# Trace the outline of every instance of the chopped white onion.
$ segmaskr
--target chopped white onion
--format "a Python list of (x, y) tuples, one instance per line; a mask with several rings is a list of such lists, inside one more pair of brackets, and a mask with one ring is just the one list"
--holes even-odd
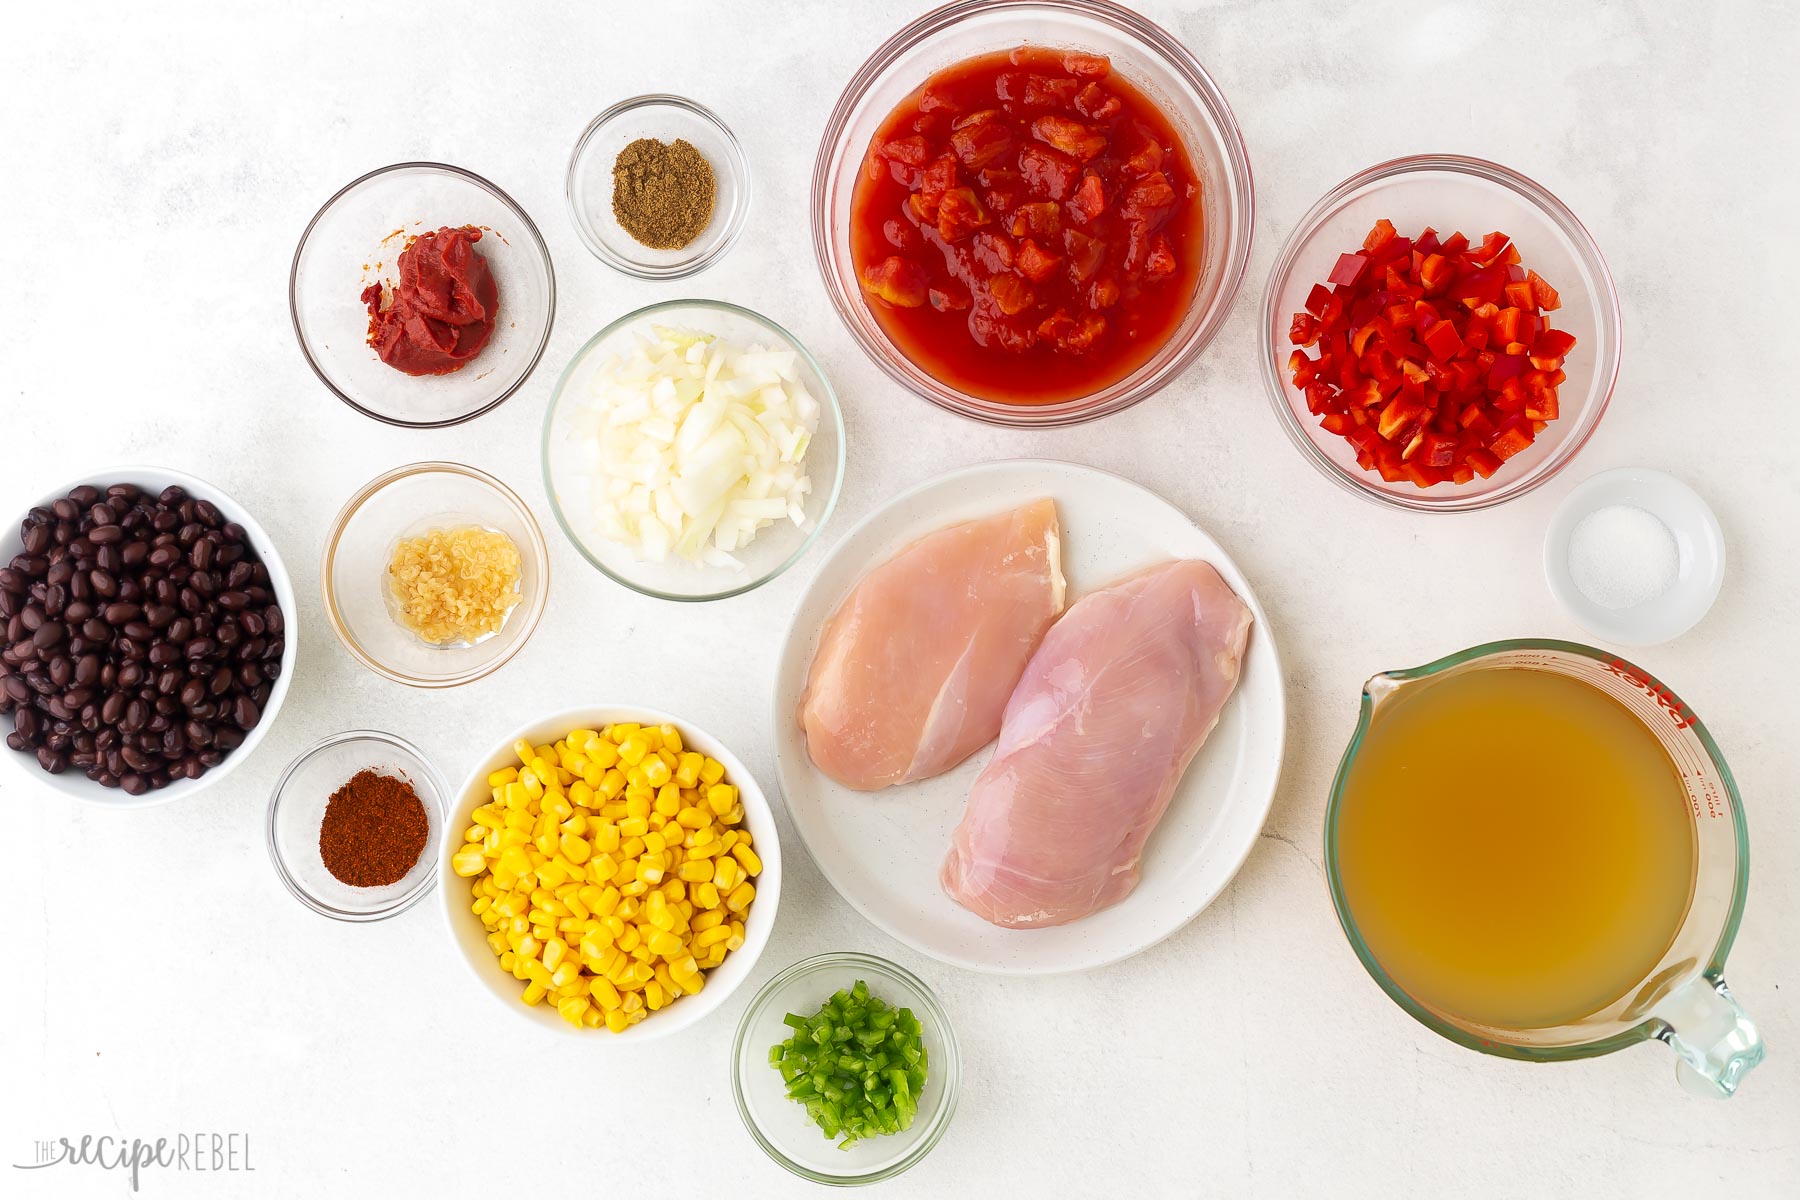
[(797, 351), (737, 345), (710, 334), (656, 326), (626, 354), (605, 361), (594, 371), (593, 400), (576, 411), (570, 436), (595, 465), (597, 476), (591, 491), (593, 525), (602, 537), (631, 546), (643, 559), (662, 562), (672, 554), (707, 565), (740, 567), (734, 553), (748, 546), (761, 530), (784, 518), (804, 528), (806, 498), (812, 489), (804, 462), (821, 410), (800, 379)]

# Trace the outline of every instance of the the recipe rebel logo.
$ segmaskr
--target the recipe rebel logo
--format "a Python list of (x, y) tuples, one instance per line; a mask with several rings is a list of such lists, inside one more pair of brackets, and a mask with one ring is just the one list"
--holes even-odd
[(249, 1133), (202, 1133), (157, 1138), (153, 1141), (107, 1135), (83, 1135), (77, 1143), (66, 1137), (33, 1141), (30, 1161), (12, 1163), (16, 1170), (35, 1170), (59, 1166), (83, 1167), (127, 1173), (132, 1193), (138, 1192), (144, 1170), (153, 1168), (197, 1173), (254, 1172)]

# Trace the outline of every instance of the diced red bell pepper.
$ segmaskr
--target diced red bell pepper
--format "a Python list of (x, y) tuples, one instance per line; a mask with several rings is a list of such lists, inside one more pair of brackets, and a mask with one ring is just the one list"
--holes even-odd
[(1507, 283), (1504, 288), (1504, 294), (1507, 305), (1527, 311), (1534, 311), (1536, 307), (1535, 299), (1530, 285), (1522, 280)]
[(1498, 434), (1490, 441), (1488, 449), (1503, 462), (1508, 460), (1532, 444), (1534, 436), (1528, 424), (1520, 423), (1513, 423), (1502, 427)]
[(1316, 284), (1309, 291), (1305, 304), (1306, 311), (1315, 316), (1322, 316), (1326, 305), (1331, 299), (1333, 294), (1324, 285)]
[(1559, 293), (1534, 271), (1527, 271), (1526, 278), (1534, 295), (1537, 308), (1546, 311), (1554, 311), (1560, 307)]
[(1462, 340), (1451, 321), (1438, 321), (1423, 333), (1421, 341), (1439, 363), (1449, 363), (1463, 347)]
[(1312, 345), (1318, 340), (1319, 332), (1318, 323), (1315, 317), (1307, 313), (1299, 313), (1294, 315), (1290, 325), (1289, 338), (1291, 343), (1298, 346)]
[(1378, 219), (1363, 243), (1363, 249), (1373, 255), (1378, 255), (1383, 248), (1397, 236), (1397, 229), (1389, 219)]
[(1449, 284), (1453, 278), (1455, 269), (1453, 263), (1443, 255), (1434, 253), (1423, 257), (1418, 269), (1418, 278), (1427, 295), (1439, 292)]
[(1488, 267), (1500, 262), (1510, 244), (1510, 240), (1504, 233), (1494, 232), (1487, 235), (1479, 246), (1469, 251), (1468, 258), (1479, 267)]
[(1332, 284), (1340, 287), (1354, 284), (1361, 276), (1369, 260), (1364, 254), (1341, 254), (1327, 280)]

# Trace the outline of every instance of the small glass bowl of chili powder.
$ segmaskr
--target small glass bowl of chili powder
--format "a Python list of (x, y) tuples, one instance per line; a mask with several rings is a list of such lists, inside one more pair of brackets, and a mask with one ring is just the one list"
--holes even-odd
[(315, 911), (338, 920), (361, 922), (382, 920), (410, 908), (433, 889), (443, 830), (446, 784), (415, 746), (391, 734), (355, 729), (330, 736), (307, 749), (287, 767), (276, 785), (267, 811), (267, 841), (277, 873), (290, 892)]

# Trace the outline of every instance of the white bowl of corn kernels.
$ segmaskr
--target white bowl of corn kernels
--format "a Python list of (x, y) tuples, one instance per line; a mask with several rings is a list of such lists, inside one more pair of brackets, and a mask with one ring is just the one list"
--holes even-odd
[(479, 761), (457, 791), (440, 854), (441, 896), (452, 941), (479, 983), (506, 1008), (547, 1029), (596, 1040), (642, 1041), (676, 1032), (703, 1019), (748, 979), (775, 923), (781, 875), (778, 835), (766, 797), (743, 763), (705, 730), (670, 714), (637, 706), (599, 705), (564, 710), (518, 727)]

